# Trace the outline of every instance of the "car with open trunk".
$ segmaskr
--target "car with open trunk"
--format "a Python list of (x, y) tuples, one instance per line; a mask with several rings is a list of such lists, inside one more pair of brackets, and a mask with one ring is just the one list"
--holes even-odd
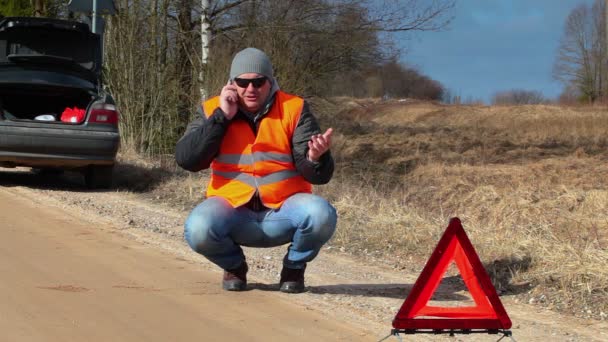
[(23, 17), (0, 18), (0, 167), (12, 167), (23, 166), (45, 171), (78, 171), (84, 175), (85, 184), (90, 188), (106, 188), (111, 186), (113, 170), (120, 141), (118, 125), (119, 113), (113, 98), (102, 83), (102, 44), (100, 35), (91, 32), (87, 24), (74, 21), (45, 18)]

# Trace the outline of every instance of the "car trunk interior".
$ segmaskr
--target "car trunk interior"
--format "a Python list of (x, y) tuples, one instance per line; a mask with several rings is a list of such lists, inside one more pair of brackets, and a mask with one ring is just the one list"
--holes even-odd
[(32, 120), (50, 122), (60, 122), (62, 113), (67, 110), (75, 108), (85, 110), (94, 97), (87, 91), (82, 89), (60, 87), (36, 86), (29, 85), (20, 87), (12, 85), (13, 86), (0, 86), (0, 115), (0, 120)]

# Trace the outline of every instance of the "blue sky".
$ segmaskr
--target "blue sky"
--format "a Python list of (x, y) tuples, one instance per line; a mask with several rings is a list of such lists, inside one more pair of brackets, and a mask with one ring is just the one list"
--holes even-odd
[(592, 4), (594, 0), (457, 0), (456, 7), (453, 11), (454, 19), (447, 29), (441, 32), (421, 32), (408, 36), (409, 38), (398, 43), (405, 51), (401, 62), (415, 66), (426, 75), (438, 81), (464, 99), (469, 97), (489, 102), (493, 94), (499, 91), (514, 89), (536, 90), (542, 92), (546, 97), (553, 98), (558, 96), (562, 88), (560, 83), (552, 79), (552, 69), (565, 21), (571, 10), (580, 4)]

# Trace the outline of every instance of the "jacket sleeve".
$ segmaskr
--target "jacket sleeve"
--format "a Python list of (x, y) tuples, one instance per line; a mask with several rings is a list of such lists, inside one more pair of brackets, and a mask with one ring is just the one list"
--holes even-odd
[(198, 118), (189, 124), (185, 133), (176, 144), (175, 156), (177, 164), (186, 170), (194, 172), (207, 169), (219, 151), (220, 146), (228, 125), (228, 121), (221, 109), (217, 108), (209, 118), (206, 118), (200, 106), (198, 112)]
[(320, 127), (307, 102), (305, 102), (303, 108), (299, 121), (292, 137), (292, 152), (296, 168), (305, 179), (312, 184), (325, 184), (329, 182), (333, 174), (334, 168), (334, 161), (329, 150), (322, 155), (318, 162), (313, 162), (307, 159), (308, 145), (312, 135), (321, 133)]

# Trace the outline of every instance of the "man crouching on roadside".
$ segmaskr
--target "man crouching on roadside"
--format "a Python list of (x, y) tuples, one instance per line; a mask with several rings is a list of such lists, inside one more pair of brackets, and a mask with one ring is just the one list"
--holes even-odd
[(265, 53), (255, 48), (247, 48), (237, 53), (232, 61), (229, 82), (222, 89), (220, 95), (205, 101), (199, 109), (200, 117), (191, 123), (176, 147), (176, 161), (184, 169), (195, 172), (211, 167), (211, 178), (207, 188), (207, 199), (193, 209), (185, 223), (185, 238), (192, 249), (223, 269), (223, 289), (230, 291), (246, 290), (248, 265), (241, 246), (256, 247), (273, 247), (289, 243), (280, 278), (280, 292), (299, 293), (305, 291), (304, 276), (307, 262), (312, 261), (335, 231), (337, 216), (335, 208), (323, 198), (312, 194), (312, 184), (327, 184), (333, 175), (334, 162), (329, 150), (331, 142), (332, 128), (321, 134), (319, 126), (307, 103), (301, 98), (281, 91), (274, 77), (272, 64)]

